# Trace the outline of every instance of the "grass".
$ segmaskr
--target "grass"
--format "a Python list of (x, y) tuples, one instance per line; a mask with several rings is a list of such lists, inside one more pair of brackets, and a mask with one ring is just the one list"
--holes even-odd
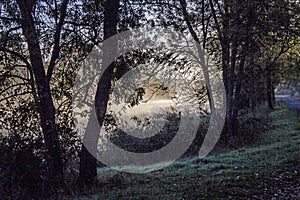
[(294, 112), (285, 107), (281, 107), (270, 114), (272, 130), (268, 130), (253, 147), (240, 149), (224, 153), (217, 154), (203, 158), (196, 158), (189, 160), (180, 160), (174, 163), (170, 166), (159, 171), (143, 174), (130, 174), (111, 170), (107, 168), (99, 169), (99, 183), (89, 190), (86, 194), (82, 194), (75, 197), (70, 197), (70, 199), (300, 199), (300, 155), (300, 123)]

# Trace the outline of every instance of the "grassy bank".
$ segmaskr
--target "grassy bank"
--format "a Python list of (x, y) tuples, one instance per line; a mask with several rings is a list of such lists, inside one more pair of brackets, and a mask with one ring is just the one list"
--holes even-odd
[(177, 161), (169, 167), (159, 171), (145, 174), (134, 174), (122, 173), (108, 169), (103, 169), (99, 170), (99, 183), (91, 189), (86, 190), (86, 194), (77, 195), (69, 198), (72, 199), (273, 199), (300, 199), (300, 148), (300, 123), (294, 112), (284, 107), (273, 111), (270, 115), (270, 130), (264, 134), (254, 147), (241, 149), (225, 153), (218, 154), (201, 159), (197, 158), (190, 160), (185, 160)]

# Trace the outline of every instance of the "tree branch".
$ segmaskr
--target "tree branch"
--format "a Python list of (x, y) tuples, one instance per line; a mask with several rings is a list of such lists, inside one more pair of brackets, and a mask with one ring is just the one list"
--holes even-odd
[(29, 91), (25, 92), (23, 92), (16, 94), (11, 95), (7, 97), (5, 97), (1, 99), (0, 98), (0, 102), (7, 100), (8, 100), (13, 97), (26, 95), (27, 94), (33, 94)]
[(60, 49), (60, 41), (61, 37), (60, 37), (63, 24), (66, 16), (66, 12), (68, 3), (68, 0), (63, 0), (60, 10), (60, 18), (58, 24), (57, 24), (54, 36), (54, 45), (50, 62), (47, 73), (47, 80), (50, 81), (50, 79), (53, 73), (56, 62), (57, 58), (58, 60)]
[(30, 69), (31, 65), (25, 57), (19, 53), (4, 47), (0, 47), (0, 51), (6, 52), (15, 56), (21, 59), (26, 65), (26, 67), (27, 65)]
[(27, 83), (19, 83), (17, 84), (11, 85), (7, 87), (0, 91), (0, 95), (2, 95), (6, 92), (8, 92), (6, 91), (15, 87), (22, 86), (26, 86), (29, 84)]
[(209, 2), (211, 9), (213, 18), (216, 25), (217, 30), (219, 39), (221, 41), (223, 40), (221, 32), (221, 30), (219, 22), (217, 18), (216, 12), (214, 7), (213, 2), (212, 0), (209, 0)]

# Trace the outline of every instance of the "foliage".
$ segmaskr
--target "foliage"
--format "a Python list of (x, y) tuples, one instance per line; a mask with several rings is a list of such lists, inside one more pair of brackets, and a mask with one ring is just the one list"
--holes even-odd
[(1, 135), (0, 144), (0, 176), (1, 180), (0, 189), (1, 196), (5, 199), (15, 199), (20, 198), (24, 199), (29, 197), (32, 198), (37, 198), (47, 192), (42, 187), (42, 183), (45, 182), (42, 177), (46, 177), (45, 172), (46, 168), (44, 154), (45, 149), (43, 147), (42, 137), (38, 136), (38, 138), (33, 138), (33, 134), (20, 134), (16, 132), (14, 133), (10, 133), (10, 135), (5, 137)]
[[(40, 131), (33, 129), (35, 126), (25, 128), (25, 126), (20, 126), (14, 121), (12, 122), (17, 126), (6, 134), (0, 134), (0, 177), (1, 181), (0, 186), (0, 193), (4, 199), (37, 199), (53, 197), (53, 194), (58, 194), (64, 191), (57, 191), (47, 173), (46, 156), (46, 151), (42, 134)], [(59, 131), (61, 138), (60, 145), (64, 147), (62, 153), (66, 173), (65, 182), (63, 187), (66, 192), (70, 192), (68, 186), (67, 187), (68, 182), (73, 181), (76, 174), (74, 166), (74, 163), (77, 159), (81, 143), (77, 133), (66, 127), (60, 127)], [(21, 118), (20, 116), (16, 116), (17, 120)]]

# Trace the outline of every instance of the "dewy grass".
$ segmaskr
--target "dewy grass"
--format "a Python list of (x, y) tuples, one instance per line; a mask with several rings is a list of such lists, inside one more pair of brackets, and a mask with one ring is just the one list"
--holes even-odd
[(300, 141), (299, 120), (294, 113), (286, 107), (282, 107), (270, 113), (271, 123), (276, 128), (265, 133), (255, 147), (247, 148), (243, 148), (225, 153), (217, 154), (203, 158), (199, 158), (180, 160), (162, 170), (145, 174), (132, 174), (117, 172), (113, 170), (103, 169), (99, 170), (99, 175), (100, 183), (94, 189), (91, 195), (78, 196), (77, 199), (270, 199), (274, 198), (279, 199), (293, 199), (300, 198), (299, 184), (300, 176), (300, 165), (299, 154)]

